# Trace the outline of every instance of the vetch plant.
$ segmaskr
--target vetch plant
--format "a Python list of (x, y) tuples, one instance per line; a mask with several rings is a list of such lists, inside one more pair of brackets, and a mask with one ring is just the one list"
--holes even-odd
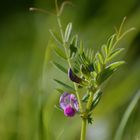
[[(117, 61), (113, 61), (115, 57), (119, 55), (120, 53), (124, 51), (124, 48), (118, 48), (118, 42), (128, 33), (135, 29), (133, 28), (129, 29), (122, 33), (122, 29), (126, 18), (124, 18), (118, 30), (117, 28), (113, 36), (112, 34), (105, 44), (102, 45), (100, 50), (95, 53), (93, 49), (84, 48), (82, 41), (79, 39), (77, 34), (72, 34), (72, 22), (68, 23), (65, 29), (63, 28), (60, 17), (63, 11), (64, 5), (71, 2), (67, 2), (62, 3), (61, 7), (59, 8), (56, 0), (55, 0), (56, 12), (56, 17), (59, 29), (60, 35), (59, 37), (54, 31), (50, 30), (49, 29), (50, 33), (54, 39), (56, 41), (57, 45), (54, 49), (57, 55), (67, 62), (68, 67), (61, 65), (54, 61), (53, 64), (59, 69), (63, 72), (67, 74), (67, 78), (73, 83), (73, 86), (69, 85), (63, 81), (58, 79), (54, 79), (60, 86), (65, 87), (66, 91), (63, 91), (63, 88), (56, 89), (61, 93), (59, 101), (59, 105), (56, 106), (63, 111), (66, 117), (74, 117), (77, 113), (81, 119), (82, 123), (81, 128), (81, 140), (86, 140), (86, 131), (87, 123), (91, 125), (93, 120), (92, 115), (95, 108), (98, 104), (103, 94), (102, 85), (121, 65), (125, 64), (125, 61), (121, 60)], [(31, 10), (39, 10), (35, 8), (31, 8)], [(41, 11), (45, 11), (38, 9)]]

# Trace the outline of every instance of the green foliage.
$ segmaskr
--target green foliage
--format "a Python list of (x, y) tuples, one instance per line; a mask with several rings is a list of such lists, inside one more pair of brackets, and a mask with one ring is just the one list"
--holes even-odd
[(104, 68), (106, 69), (102, 70), (102, 73), (101, 71), (99, 75), (97, 75), (97, 81), (99, 85), (101, 84), (107, 79), (116, 71), (118, 67), (125, 63), (124, 61), (118, 61), (113, 63), (112, 63), (106, 67)]
[(104, 63), (103, 59), (103, 55), (102, 57), (101, 53), (97, 52), (95, 55), (95, 59), (98, 60), (102, 65)]
[[(93, 49), (88, 49), (83, 47), (82, 41), (78, 41), (78, 35), (72, 35), (72, 23), (68, 23), (64, 32), (63, 34), (63, 32), (60, 18), (58, 17), (57, 16), (58, 24), (60, 29), (61, 37), (63, 41), (61, 45), (64, 49), (66, 60), (68, 63), (69, 68), (65, 68), (61, 65), (55, 62), (53, 62), (54, 65), (62, 71), (62, 72), (67, 73), (67, 69), (69, 69), (68, 75), (70, 80), (74, 83), (74, 86), (78, 100), (80, 109), (80, 112), (85, 112), (86, 116), (90, 115), (90, 112), (92, 112), (99, 102), (102, 96), (102, 91), (100, 91), (100, 85), (104, 83), (121, 65), (125, 63), (124, 61), (120, 61), (112, 62), (113, 58), (120, 54), (124, 49), (125, 48), (117, 48), (117, 45), (124, 35), (130, 31), (130, 29), (123, 33), (122, 34), (122, 30), (125, 19), (123, 21), (120, 27), (117, 32), (112, 35), (111, 36), (104, 45), (101, 46), (101, 50), (97, 51), (94, 55), (94, 53)], [(81, 87), (87, 90), (87, 94), (83, 96), (82, 100), (80, 100), (78, 88)], [(59, 80), (55, 79), (56, 82), (64, 87), (68, 89), (73, 89), (72, 87)], [(56, 36), (51, 31), (51, 34), (56, 41), (60, 44), (57, 36)], [(86, 108), (84, 111), (82, 108), (82, 102), (87, 104)], [(88, 118), (86, 119), (90, 120), (91, 116)], [(61, 57), (63, 53), (60, 55), (60, 52), (59, 55)], [(75, 71), (78, 75), (74, 74)], [(61, 91), (60, 88), (59, 91)]]
[(59, 88), (56, 88), (57, 91), (61, 94), (65, 91)]
[(74, 88), (59, 80), (55, 79), (53, 80), (56, 82), (67, 89), (70, 90), (74, 91)]
[(97, 93), (95, 93), (91, 106), (90, 110), (92, 111), (98, 104), (101, 98), (102, 94), (102, 92), (101, 91), (97, 91)]
[(108, 51), (109, 50), (111, 50), (115, 39), (116, 38), (116, 34), (114, 34), (108, 39), (107, 44)]
[[(102, 54), (104, 57), (104, 61), (105, 61), (107, 56), (108, 56), (108, 50), (106, 45), (102, 45), (101, 50)], [(104, 63), (105, 63), (106, 62), (104, 62)]]
[(90, 95), (88, 94), (90, 93), (88, 93), (84, 95), (82, 99), (83, 102), (87, 102), (88, 99)]
[[(55, 84), (50, 80), (54, 77), (68, 84), (64, 74), (57, 69), (52, 67), (50, 64), (50, 58), (59, 63), (62, 59), (61, 65), (65, 66), (66, 55), (60, 43), (62, 39), (58, 39), (60, 42), (55, 44), (49, 41), (50, 35), (47, 30), (51, 26), (56, 25), (55, 23), (54, 17), (47, 16), (38, 12), (33, 13), (27, 11), (23, 8), (28, 2), (24, 0), (18, 2), (14, 0), (12, 1), (8, 1), (8, 6), (5, 1), (1, 1), (1, 7), (0, 40), (0, 92), (0, 140), (42, 140), (56, 140), (57, 138), (63, 140), (77, 140), (80, 130), (78, 117), (67, 119), (63, 117), (63, 112), (60, 112), (54, 109), (54, 104), (58, 103), (58, 96), (65, 91), (70, 91), (59, 86), (60, 90), (58, 95), (55, 91)], [(128, 100), (132, 99), (132, 96), (140, 86), (140, 73), (139, 49), (140, 11), (138, 0), (122, 1), (123, 0), (114, 1), (82, 0), (78, 0), (73, 3), (74, 7), (66, 7), (66, 11), (62, 20), (65, 28), (65, 23), (67, 23), (69, 18), (74, 17), (74, 25), (84, 43), (83, 47), (86, 53), (89, 47), (95, 48), (99, 47), (100, 43), (105, 41), (109, 33), (112, 33), (113, 26), (119, 23), (121, 18), (125, 15), (129, 15), (125, 29), (131, 27), (131, 25), (136, 26), (136, 31), (123, 39), (123, 43), (116, 45), (117, 46), (125, 48), (127, 53), (124, 57), (128, 64), (123, 67), (124, 70), (120, 70), (110, 82), (106, 83), (106, 87), (104, 91), (102, 88), (103, 96), (99, 106), (94, 110), (94, 114), (91, 114), (90, 118), (92, 119), (93, 115), (95, 116), (94, 121), (98, 120), (98, 123), (93, 122), (94, 126), (104, 131), (100, 131), (100, 137), (96, 137), (98, 133), (95, 128), (92, 139), (89, 134), (88, 139), (102, 140), (106, 137), (107, 140), (112, 140), (113, 133), (119, 124), (124, 110), (128, 105)], [(140, 124), (139, 100), (128, 120), (123, 132), (123, 140), (133, 139), (136, 140), (139, 136)], [(53, 1), (40, 1), (38, 0), (33, 2), (37, 7), (54, 10)], [(73, 67), (76, 65), (78, 76), (83, 76), (87, 79), (91, 74), (92, 78), (92, 82), (95, 83), (97, 74), (95, 71), (88, 73), (88, 76), (79, 73), (79, 64), (78, 66), (73, 62), (71, 62)], [(79, 88), (79, 94), (82, 98), (87, 89)], [(116, 56), (120, 60), (120, 55), (123, 51), (113, 58), (109, 59), (107, 65), (114, 61)], [(78, 51), (82, 45), (82, 41), (80, 39), (76, 48), (79, 47)], [(61, 38), (60, 34), (54, 31), (55, 27), (53, 30), (54, 34), (59, 38)], [(71, 43), (73, 36), (71, 33), (69, 42)], [(63, 53), (57, 53), (56, 48)], [(44, 59), (44, 55), (49, 57), (49, 59)], [(75, 54), (74, 51), (71, 58), (74, 58)], [(100, 17), (102, 11), (106, 11)], [(51, 54), (55, 51), (56, 56)], [(102, 54), (99, 48), (98, 52)], [(87, 104), (87, 101), (82, 104)], [(88, 130), (93, 128), (91, 126)], [(108, 127), (106, 129), (106, 123)], [(121, 30), (125, 32), (124, 29)]]
[(94, 67), (97, 74), (98, 72), (98, 75), (101, 71), (101, 67), (100, 63), (98, 59), (96, 59), (94, 63)]
[(107, 62), (111, 60), (118, 55), (123, 51), (124, 51), (124, 48), (118, 48), (116, 49), (110, 53), (110, 55), (108, 57)]
[(77, 49), (73, 44), (72, 44), (70, 44), (70, 59), (75, 53), (76, 55)]
[[(77, 140), (78, 139), (80, 123), (78, 116), (71, 119), (67, 119), (63, 117), (63, 112), (54, 109), (54, 104), (57, 104), (61, 93), (70, 89), (62, 88), (63, 86), (56, 85), (52, 80), (54, 77), (68, 84), (66, 77), (68, 77), (57, 69), (52, 67), (49, 62), (52, 59), (63, 66), (65, 66), (67, 70), (69, 67), (65, 66), (65, 61), (67, 58), (64, 50), (60, 43), (62, 43), (61, 35), (53, 28), (53, 33), (58, 37), (59, 43), (56, 42), (56, 45), (52, 41), (56, 41), (51, 39), (49, 40), (48, 27), (56, 25), (55, 22), (54, 17), (39, 12), (32, 13), (27, 11), (27, 6), (25, 11), (25, 5), (29, 5), (28, 1), (22, 0), (19, 2), (15, 0), (11, 1), (9, 0), (7, 5), (6, 1), (1, 1), (1, 24), (0, 25), (0, 140)], [(87, 57), (86, 51), (90, 50), (89, 47), (94, 48), (95, 51), (103, 41), (106, 45), (105, 39), (106, 41), (108, 34), (112, 33), (112, 29), (114, 25), (118, 25), (118, 24), (123, 16), (128, 15), (127, 23), (124, 29), (121, 30), (125, 32), (126, 29), (134, 25), (137, 30), (123, 39), (123, 43), (116, 45), (116, 48), (113, 50), (118, 49), (117, 46), (126, 48), (126, 51), (123, 52), (128, 54), (124, 56), (127, 63), (114, 77), (112, 76), (111, 79), (105, 83), (106, 85), (105, 91), (102, 89), (103, 95), (98, 107), (94, 110), (94, 114), (91, 114), (90, 117), (92, 119), (93, 115), (94, 115), (94, 122), (93, 122), (95, 128), (97, 125), (98, 129), (103, 130), (103, 131), (100, 131), (100, 136), (96, 128), (93, 130), (94, 140), (102, 139), (112, 140), (121, 118), (130, 101), (129, 100), (134, 98), (132, 98), (135, 91), (140, 88), (140, 61), (139, 61), (139, 44), (140, 44), (139, 31), (140, 31), (140, 5), (138, 0), (122, 1), (123, 0), (111, 1), (111, 0), (106, 1), (92, 0), (81, 0), (81, 1), (75, 0), (73, 4), (74, 6), (64, 8), (67, 11), (63, 13), (64, 18), (62, 19), (63, 29), (65, 29), (65, 23), (67, 23), (71, 16), (75, 26), (74, 36), (76, 31), (80, 34), (78, 40), (78, 44), (75, 47), (79, 47), (79, 50), (83, 40), (83, 47), (85, 51), (84, 51)], [(139, 100), (133, 111), (128, 119), (123, 132), (123, 140), (135, 140), (138, 139), (140, 134), (140, 122)], [(72, 60), (77, 55), (73, 52), (71, 61), (73, 68), (75, 66), (77, 70), (76, 75), (81, 76), (81, 75), (87, 78), (92, 76), (92, 82), (94, 84), (97, 78), (97, 73), (94, 71), (93, 72), (87, 72), (87, 75), (85, 75), (83, 73), (79, 73), (80, 64), (78, 66)], [(48, 0), (48, 1), (39, 1), (39, 0), (30, 2), (34, 5), (41, 8), (50, 9), (51, 11), (54, 11), (52, 4), (55, 2)], [(121, 60), (120, 55), (123, 51), (107, 61), (108, 64), (111, 64), (112, 61), (117, 61), (115, 57), (117, 56), (118, 60)], [(78, 88), (81, 98), (87, 93), (87, 89)], [(59, 92), (60, 94), (55, 93), (55, 88), (58, 87), (61, 90)], [(73, 30), (70, 36), (70, 45), (73, 37)], [(89, 132), (91, 132), (92, 127), (89, 127)], [(96, 51), (102, 54), (100, 49)], [(54, 49), (60, 50), (59, 53)], [(44, 56), (50, 59), (44, 59)], [(89, 139), (93, 139), (88, 135)], [(102, 11), (105, 11), (102, 16)], [(86, 72), (89, 69), (86, 67)], [(85, 105), (87, 101), (82, 104)], [(82, 40), (78, 40), (80, 37)], [(70, 49), (68, 53), (70, 55)], [(53, 51), (55, 55), (52, 55)], [(95, 54), (93, 54), (95, 56), (96, 52), (94, 51)], [(60, 1), (58, 1), (60, 5)], [(8, 7), (5, 9), (4, 7)], [(103, 88), (105, 85), (102, 86)], [(123, 34), (123, 32), (120, 35)]]
[(72, 28), (72, 23), (69, 23), (66, 28), (65, 33), (64, 39), (65, 37), (65, 42), (68, 42), (71, 34)]
[(51, 30), (49, 30), (50, 33), (54, 40), (60, 45), (62, 45), (62, 41), (58, 35), (54, 32)]
[(64, 111), (59, 107), (61, 106), (56, 105), (54, 106), (57, 110), (62, 111)]
[(76, 34), (75, 37), (74, 35), (70, 44), (70, 58), (72, 58), (77, 52), (78, 38), (78, 36)]
[(88, 124), (93, 124), (93, 118), (91, 114), (89, 114), (87, 118)]
[(65, 60), (67, 59), (65, 54), (63, 50), (61, 50), (63, 49), (56, 46), (54, 48), (55, 53), (59, 56)]
[(63, 72), (67, 74), (68, 72), (68, 70), (61, 65), (56, 62), (53, 61), (52, 63), (59, 69)]

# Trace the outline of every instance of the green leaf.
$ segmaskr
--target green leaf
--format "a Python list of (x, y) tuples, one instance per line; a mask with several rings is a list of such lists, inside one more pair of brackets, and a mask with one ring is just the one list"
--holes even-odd
[(97, 58), (102, 65), (103, 63), (103, 57), (102, 56), (98, 51), (95, 56), (96, 60)]
[(119, 40), (123, 38), (125, 36), (132, 31), (137, 30), (133, 27), (129, 29), (124, 32), (119, 38)]
[(116, 68), (117, 68), (123, 64), (125, 64), (125, 61), (119, 61), (115, 62), (106, 67), (107, 70), (108, 68), (112, 70), (116, 70)]
[(55, 79), (53, 80), (62, 86), (66, 88), (74, 91), (74, 88), (70, 86), (59, 80)]
[(90, 73), (92, 74), (91, 75), (93, 79), (96, 79), (97, 75), (98, 74), (94, 71)]
[(63, 111), (60, 106), (56, 105), (53, 107), (60, 111)]
[(77, 48), (73, 45), (75, 44), (70, 44), (70, 58), (74, 55), (76, 54), (77, 50)]
[(56, 66), (58, 69), (67, 74), (68, 72), (68, 70), (61, 65), (56, 62), (52, 62), (54, 66)]
[(93, 49), (89, 48), (91, 49), (86, 49), (85, 54), (86, 60), (87, 58), (88, 63), (93, 63), (94, 59), (94, 53)]
[(84, 51), (80, 56), (80, 57), (83, 62), (83, 64), (88, 65), (89, 63), (86, 57)]
[(54, 48), (55, 53), (62, 58), (66, 60), (67, 59), (65, 54), (63, 50), (56, 46)]
[(124, 48), (118, 48), (113, 51), (112, 52), (109, 56), (107, 60), (108, 61), (109, 61), (115, 57), (123, 51), (124, 51)]
[(76, 34), (75, 37), (74, 35), (70, 44), (70, 58), (77, 53), (77, 49), (78, 41), (78, 36)]
[(79, 73), (80, 69), (79, 70), (79, 65), (75, 62), (74, 61), (74, 66), (73, 67), (74, 73)]
[(113, 46), (114, 40), (116, 36), (116, 34), (114, 34), (108, 39), (107, 46), (109, 51), (110, 51), (112, 46)]
[(82, 73), (85, 77), (89, 77), (90, 76), (90, 72), (89, 72), (88, 68), (86, 68), (82, 63), (80, 66), (80, 69)]
[(54, 40), (59, 44), (62, 45), (62, 41), (58, 35), (50, 29), (49, 31)]
[(93, 101), (91, 106), (91, 110), (90, 108), (91, 112), (98, 104), (101, 98), (102, 94), (102, 92), (101, 91), (97, 91), (97, 92), (94, 96)]
[(93, 118), (91, 114), (89, 114), (87, 118), (88, 122), (88, 124), (93, 124)]
[(84, 42), (80, 41), (79, 54), (82, 54), (84, 50), (83, 49), (83, 43)]
[(118, 67), (125, 63), (124, 61), (117, 61), (119, 62), (115, 62), (111, 64), (108, 66), (103, 70), (102, 71), (97, 77), (97, 80), (98, 84), (101, 84), (107, 79), (116, 71)]
[(102, 72), (101, 71), (101, 66), (99, 60), (95, 60), (94, 65), (95, 71), (98, 73)]
[(75, 62), (79, 67), (82, 63), (83, 65), (83, 60), (82, 60), (80, 55), (79, 54), (76, 58)]
[(79, 67), (75, 66), (73, 66), (73, 69), (74, 73), (79, 73)]
[(105, 59), (108, 55), (108, 50), (106, 45), (102, 45), (101, 50), (102, 53)]
[(76, 48), (78, 45), (78, 35), (74, 35), (72, 38), (71, 44), (73, 44)]
[(65, 92), (61, 89), (57, 88), (55, 89), (61, 94)]
[(68, 42), (69, 38), (71, 34), (72, 28), (72, 23), (69, 23), (66, 28), (65, 33), (65, 42)]
[(88, 93), (84, 95), (82, 99), (83, 102), (87, 102), (88, 99), (90, 95)]
[(108, 78), (113, 74), (114, 70), (107, 68), (108, 69), (104, 69), (97, 77), (97, 81), (99, 85), (101, 84)]
[(90, 51), (89, 57), (89, 61), (92, 63), (93, 63), (94, 57), (94, 52), (92, 48)]

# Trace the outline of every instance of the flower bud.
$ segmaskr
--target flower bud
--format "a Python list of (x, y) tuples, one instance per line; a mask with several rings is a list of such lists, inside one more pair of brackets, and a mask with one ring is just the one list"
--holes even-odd
[(82, 79), (75, 75), (70, 67), (68, 71), (68, 75), (70, 79), (70, 80), (76, 83), (81, 83), (82, 81)]

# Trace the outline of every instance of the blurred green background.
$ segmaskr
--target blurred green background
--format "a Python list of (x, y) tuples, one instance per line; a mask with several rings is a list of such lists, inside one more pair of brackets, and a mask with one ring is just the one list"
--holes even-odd
[[(55, 44), (48, 31), (51, 28), (57, 31), (56, 17), (38, 12), (29, 12), (29, 7), (39, 7), (54, 12), (54, 0), (4, 0), (0, 2), (0, 140), (78, 140), (80, 135), (80, 121), (78, 117), (70, 118), (66, 118), (63, 113), (55, 109), (54, 105), (58, 103), (59, 99), (59, 95), (55, 89), (58, 85), (52, 80), (55, 78), (67, 80), (67, 77), (57, 69), (52, 66), (51, 61), (55, 59), (59, 61), (52, 48)], [(103, 44), (114, 31), (114, 26), (118, 27), (124, 17), (127, 16), (127, 20), (125, 25), (125, 29), (132, 27), (136, 27), (136, 30), (128, 35), (121, 41), (120, 46), (126, 48), (125, 52), (117, 59), (123, 58), (127, 61), (126, 65), (120, 68), (108, 82), (106, 82), (106, 86), (104, 89), (104, 94), (100, 103), (94, 112), (94, 120), (93, 125), (88, 125), (87, 140), (113, 140), (115, 134), (121, 119), (126, 109), (136, 93), (140, 88), (140, 1), (138, 0), (72, 0), (74, 6), (66, 6), (62, 18), (64, 28), (69, 21), (73, 21), (74, 32), (77, 32), (79, 36), (83, 41), (85, 47), (90, 47), (96, 50)], [(123, 140), (140, 140), (140, 102), (139, 100), (130, 116), (123, 135)], [(63, 2), (62, 0), (58, 0), (59, 4)]]

